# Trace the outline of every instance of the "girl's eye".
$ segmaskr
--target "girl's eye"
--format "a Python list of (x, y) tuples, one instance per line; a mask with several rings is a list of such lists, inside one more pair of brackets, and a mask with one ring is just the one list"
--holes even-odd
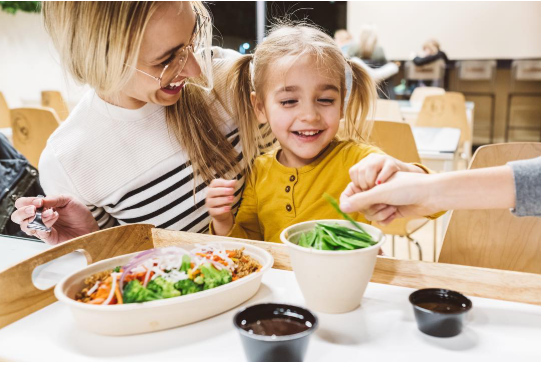
[(327, 104), (333, 104), (334, 100), (335, 99), (318, 99), (319, 102)]
[(298, 100), (286, 100), (284, 101), (280, 101), (281, 105), (285, 106), (288, 105), (292, 105), (298, 102), (296, 101)]

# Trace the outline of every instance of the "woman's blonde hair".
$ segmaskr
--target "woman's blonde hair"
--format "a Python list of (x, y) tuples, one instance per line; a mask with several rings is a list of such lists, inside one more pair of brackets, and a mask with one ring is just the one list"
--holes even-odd
[[(164, 3), (153, 1), (113, 1), (109, 2), (87, 1), (78, 2), (66, 1), (43, 2), (42, 11), (46, 28), (58, 52), (64, 69), (72, 75), (76, 82), (91, 85), (99, 94), (114, 98), (117, 93), (125, 87), (135, 71), (132, 65), (136, 66), (144, 33), (151, 18), (159, 5)], [(202, 71), (202, 75), (188, 81), (183, 89), (179, 102), (166, 108), (166, 119), (168, 126), (190, 158), (195, 177), (198, 173), (208, 182), (217, 175), (232, 178), (242, 170), (238, 162), (238, 154), (224, 135), (213, 117), (207, 104), (212, 87), (211, 51), (212, 25), (209, 21), (206, 27), (200, 32), (196, 41), (202, 51), (195, 54)], [(250, 146), (246, 151), (247, 137), (241, 134), (243, 145), (243, 153), (249, 160), (257, 155), (257, 147)], [(192, 1), (192, 8), (205, 16), (209, 16), (209, 12), (200, 1)]]
[[(367, 142), (372, 126), (372, 121), (366, 119), (376, 96), (376, 86), (372, 78), (363, 68), (352, 62), (346, 60), (339, 48), (332, 38), (314, 26), (299, 22), (282, 21), (271, 29), (264, 41), (257, 46), (253, 55), (247, 55), (240, 58), (233, 67), (229, 80), (232, 90), (236, 95), (236, 112), (239, 119), (239, 124), (246, 134), (258, 136), (258, 129), (252, 121), (256, 118), (251, 103), (250, 97), (251, 91), (255, 91), (258, 98), (263, 101), (267, 90), (266, 85), (271, 68), (276, 66), (277, 61), (288, 57), (299, 58), (307, 54), (316, 58), (315, 67), (322, 68), (332, 72), (340, 81), (341, 90), (341, 107), (345, 112), (342, 136), (359, 141)], [(351, 77), (352, 85), (345, 110), (344, 106), (347, 90), (347, 75)]]
[(360, 42), (359, 40), (360, 54), (362, 59), (371, 59), (377, 44), (377, 38), (376, 27), (368, 25), (363, 25), (360, 34)]

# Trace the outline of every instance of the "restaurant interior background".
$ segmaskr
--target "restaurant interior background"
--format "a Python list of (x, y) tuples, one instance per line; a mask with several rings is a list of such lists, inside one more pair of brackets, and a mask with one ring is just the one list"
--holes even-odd
[[(214, 44), (243, 52), (251, 52), (273, 17), (289, 13), (291, 19), (306, 19), (319, 25), (332, 36), (338, 29), (346, 29), (356, 43), (364, 26), (372, 27), (377, 34), (377, 45), (384, 50), (386, 62), (395, 61), (399, 71), (384, 81), (386, 93), (380, 97), (401, 101), (402, 121), (415, 120), (422, 109), (422, 104), (413, 112), (407, 104), (412, 91), (407, 85), (413, 85), (407, 73), (408, 64), (412, 57), (421, 52), (423, 43), (429, 39), (437, 39), (450, 61), (445, 67), (446, 91), (459, 92), (464, 95), (472, 129), (471, 150), (466, 152), (467, 160), (455, 157), (452, 169), (467, 168), (468, 160), (480, 145), (510, 141), (540, 141), (541, 115), (540, 101), (541, 13), (541, 2), (285, 2), (279, 1), (257, 2), (217, 2), (207, 3), (214, 19)], [(59, 66), (58, 57), (44, 28), (39, 14), (19, 10), (14, 14), (0, 10), (0, 90), (9, 109), (43, 104), (41, 92), (47, 90), (58, 90), (70, 111), (88, 88), (75, 85)], [(446, 225), (439, 220), (436, 224), (428, 224), (411, 236), (423, 246), (422, 260), (436, 261)], [(489, 76), (481, 80), (460, 78), (462, 61), (490, 61)], [(394, 256), (417, 258), (414, 241), (404, 240), (407, 244), (399, 244), (393, 251)], [(538, 66), (528, 66), (518, 72), (516, 61), (538, 61)], [(393, 253), (389, 242), (384, 250), (389, 254)], [(524, 77), (524, 72), (535, 74), (534, 78)], [(420, 152), (422, 162), (426, 162)], [(372, 67), (382, 66), (374, 63)]]

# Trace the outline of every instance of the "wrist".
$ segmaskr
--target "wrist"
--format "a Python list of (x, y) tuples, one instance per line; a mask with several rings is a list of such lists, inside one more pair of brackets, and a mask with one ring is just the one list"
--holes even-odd
[(229, 215), (224, 218), (221, 219), (213, 218), (211, 223), (213, 228), (214, 234), (223, 236), (227, 235), (233, 226), (234, 224), (234, 219), (233, 214), (230, 213)]

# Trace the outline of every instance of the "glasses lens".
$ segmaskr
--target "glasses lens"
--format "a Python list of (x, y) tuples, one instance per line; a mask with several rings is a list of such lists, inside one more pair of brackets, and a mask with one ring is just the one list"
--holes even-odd
[(160, 86), (163, 88), (168, 86), (182, 71), (187, 61), (189, 53), (189, 47), (185, 47), (181, 52), (181, 53), (176, 56), (175, 59), (170, 62), (165, 69), (162, 75)]

